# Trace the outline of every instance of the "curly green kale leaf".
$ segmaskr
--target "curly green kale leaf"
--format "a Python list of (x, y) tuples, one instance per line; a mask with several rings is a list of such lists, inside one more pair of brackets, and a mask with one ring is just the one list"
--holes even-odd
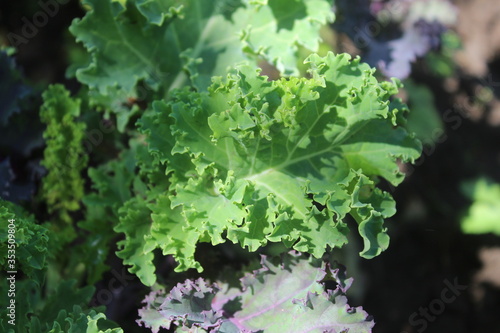
[(270, 242), (283, 242), (286, 246), (320, 257), (328, 247), (340, 247), (347, 242), (348, 227), (343, 219), (349, 214), (357, 221), (359, 233), (364, 241), (363, 257), (372, 258), (388, 247), (389, 239), (382, 222), (396, 212), (392, 197), (375, 186), (378, 176), (397, 186), (405, 177), (399, 170), (398, 161), (412, 161), (420, 155), (421, 144), (404, 130), (402, 110), (391, 107), (389, 99), (397, 90), (397, 83), (378, 82), (369, 66), (347, 55), (329, 54), (323, 58), (313, 54), (307, 61), (312, 78), (290, 78), (270, 82), (251, 67), (242, 66), (225, 80), (217, 77), (208, 92), (179, 91), (167, 102), (154, 103), (156, 113), (145, 115), (140, 122), (141, 131), (146, 134), (151, 153), (164, 164), (171, 183), (169, 191), (153, 197), (149, 206), (153, 212), (151, 230), (145, 249), (161, 248), (164, 254), (173, 254), (179, 263), (178, 271), (201, 267), (194, 259), (195, 243), (200, 242), (223, 243), (226, 239), (254, 251)]
[[(47, 271), (49, 263), (54, 255), (54, 249), (59, 246), (54, 244), (54, 233), (43, 225), (37, 224), (32, 216), (27, 214), (22, 208), (8, 201), (0, 200), (0, 218), (3, 222), (0, 229), (0, 250), (7, 255), (0, 258), (0, 264), (4, 271), (17, 271), (17, 276), (9, 273), (7, 277), (15, 277), (15, 291), (16, 313), (14, 318), (7, 307), (0, 310), (0, 332), (69, 332), (122, 333), (115, 323), (106, 320), (104, 314), (95, 311), (102, 311), (102, 308), (89, 309), (87, 305), (94, 293), (94, 288), (90, 286), (79, 288), (75, 280), (64, 281), (58, 281), (57, 288), (50, 293)], [(3, 304), (9, 304), (12, 292), (9, 280), (4, 278), (0, 283), (0, 298)], [(11, 247), (10, 234), (15, 235), (15, 259), (11, 259)], [(8, 322), (12, 320), (15, 322), (15, 326)], [(14, 234), (8, 230), (15, 230)]]
[[(346, 279), (344, 269), (340, 267), (333, 269), (326, 263), (320, 267), (309, 260), (300, 257), (286, 256), (282, 265), (277, 265), (263, 257), (262, 268), (251, 274), (247, 274), (241, 281), (241, 288), (229, 288), (224, 284), (210, 284), (201, 279), (194, 281), (189, 280), (173, 288), (168, 294), (161, 291), (153, 292), (145, 298), (145, 307), (139, 311), (139, 323), (156, 332), (161, 328), (179, 327), (177, 331), (218, 332), (222, 333), (251, 332), (273, 333), (278, 332), (288, 332), (292, 333), (307, 332), (321, 333), (328, 332), (350, 332), (365, 333), (370, 332), (374, 324), (365, 311), (360, 308), (353, 308), (348, 305), (345, 294), (352, 283), (352, 279)], [(334, 281), (337, 286), (335, 290), (325, 290), (324, 281)]]
[[(15, 326), (7, 322), (13, 318), (8, 316), (9, 312), (7, 307), (1, 311), (0, 330), (4, 332), (20, 333), (29, 332), (49, 332), (53, 333), (66, 332), (80, 333), (84, 332), (95, 333), (124, 333), (114, 322), (106, 320), (103, 307), (91, 309), (87, 306), (94, 292), (94, 288), (90, 285), (79, 289), (75, 280), (61, 281), (53, 292), (46, 296), (46, 286), (32, 279), (16, 280), (16, 290), (15, 294), (16, 306)], [(0, 283), (1, 298), (4, 304), (8, 304), (7, 292), (9, 288), (7, 279), (3, 279)]]
[(68, 224), (72, 221), (69, 212), (80, 209), (80, 202), (83, 197), (84, 189), (84, 181), (81, 174), (82, 170), (86, 167), (88, 159), (83, 146), (85, 124), (76, 120), (80, 113), (80, 100), (71, 98), (69, 92), (61, 85), (52, 85), (43, 94), (44, 103), (40, 111), (40, 118), (47, 126), (43, 136), (46, 141), (46, 146), (42, 163), (48, 172), (43, 181), (42, 186), (43, 196), (47, 203), (50, 212), (56, 212), (61, 221)]
[(153, 263), (154, 255), (152, 250), (147, 249), (146, 238), (151, 232), (150, 211), (147, 207), (145, 201), (140, 198), (133, 198), (125, 203), (125, 204), (120, 210), (120, 223), (113, 229), (117, 232), (122, 232), (126, 235), (126, 239), (117, 243), (120, 249), (117, 253), (118, 257), (122, 258), (125, 265), (131, 265), (130, 272), (136, 274), (144, 284), (150, 286), (154, 283), (156, 278), (154, 273), (155, 267)]
[[(106, 328), (109, 326), (109, 322), (103, 313), (98, 313), (94, 310), (87, 311), (83, 311), (81, 307), (75, 306), (72, 311), (69, 312), (64, 310), (59, 312), (57, 319), (46, 329), (50, 329), (48, 333), (121, 333), (125, 332), (120, 328)], [(39, 324), (37, 320), (33, 320), (32, 327), (31, 325), (32, 331), (40, 332), (39, 328)], [(110, 324), (114, 327), (117, 325)]]
[(94, 287), (89, 286), (78, 288), (75, 280), (61, 281), (56, 290), (47, 298), (40, 311), (35, 311), (35, 315), (31, 316), (30, 327), (30, 332), (40, 332), (59, 333), (66, 332), (79, 333), (83, 332), (102, 333), (123, 333), (123, 330), (111, 321), (107, 320), (103, 313), (97, 312), (105, 309), (101, 308), (93, 309), (88, 309), (88, 304), (94, 292)]
[[(5, 271), (22, 271), (26, 276), (39, 285), (43, 284), (44, 276), (44, 272), (47, 267), (47, 263), (49, 239), (49, 232), (45, 227), (36, 223), (33, 216), (29, 215), (20, 207), (10, 202), (6, 201), (0, 199), (0, 218), (2, 222), (0, 230), (0, 251), (5, 254), (0, 259), (0, 264)], [(15, 243), (10, 240), (9, 234), (14, 234)], [(15, 244), (15, 250), (15, 254), (8, 250), (13, 248), (11, 244)], [(15, 262), (11, 267), (11, 257)]]

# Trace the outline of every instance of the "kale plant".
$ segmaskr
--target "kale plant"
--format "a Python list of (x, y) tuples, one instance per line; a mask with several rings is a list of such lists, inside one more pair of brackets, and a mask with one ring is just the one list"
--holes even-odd
[[(83, 86), (75, 97), (60, 85), (50, 86), (43, 95), (40, 117), (46, 127), (43, 165), (47, 170), (36, 200), (47, 208), (41, 224), (28, 219), (22, 227), (32, 236), (42, 232), (52, 241), (39, 237), (33, 257), (21, 257), (23, 274), (38, 274), (37, 294), (44, 287), (54, 296), (26, 311), (32, 320), (24, 323), (20, 331), (38, 332), (41, 326), (53, 332), (121, 332), (115, 325), (106, 320), (101, 308), (88, 308), (90, 289), (109, 268), (106, 261), (116, 241), (118, 248), (116, 254), (144, 286), (153, 287), (138, 315), (138, 323), (158, 333), (161, 327), (177, 331), (222, 332), (370, 332), (375, 321), (359, 307), (349, 307), (345, 293), (352, 283), (341, 266), (323, 259), (349, 242), (349, 232), (359, 236), (364, 245), (359, 255), (370, 260), (389, 247), (389, 239), (384, 221), (396, 213), (394, 199), (379, 185), (386, 182), (392, 189), (403, 181), (400, 164), (414, 161), (420, 155), (421, 143), (405, 128), (408, 109), (395, 95), (401, 85), (398, 80), (378, 81), (373, 68), (350, 55), (320, 51), (321, 28), (334, 21), (332, 3), (326, 0), (85, 0), (86, 15), (72, 24), (69, 30), (86, 51), (87, 64), (74, 64), (68, 71)], [(239, 275), (222, 265), (216, 268), (227, 273), (225, 277), (204, 276), (207, 266), (200, 259), (200, 246), (210, 250), (223, 243), (234, 243), (253, 260), (265, 252), (259, 269), (243, 268), (241, 284), (234, 283)], [(156, 268), (167, 255), (175, 260), (175, 270), (199, 277), (175, 285)], [(76, 297), (59, 309), (56, 298), (65, 292)], [(1, 214), (14, 214), (19, 209), (6, 203)], [(281, 259), (273, 257), (272, 244), (281, 244)], [(101, 123), (117, 125), (95, 133), (91, 129)], [(42, 276), (52, 269), (60, 286)], [(36, 244), (16, 239), (19, 248)], [(280, 73), (278, 78), (270, 79), (269, 67)], [(84, 289), (75, 288), (75, 278)], [(280, 326), (291, 321), (291, 327)]]

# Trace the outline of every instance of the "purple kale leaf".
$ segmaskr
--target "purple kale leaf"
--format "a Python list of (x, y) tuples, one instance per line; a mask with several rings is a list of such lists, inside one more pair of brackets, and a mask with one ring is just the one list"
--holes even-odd
[[(182, 329), (203, 329), (199, 331), (229, 333), (237, 332), (260, 333), (282, 332), (297, 333), (309, 332), (313, 333), (336, 332), (364, 333), (370, 332), (375, 323), (361, 308), (349, 306), (345, 294), (353, 280), (346, 278), (344, 268), (340, 266), (331, 267), (328, 263), (318, 264), (298, 255), (287, 255), (281, 263), (276, 264), (264, 257), (262, 259), (262, 267), (250, 274), (246, 274), (241, 280), (241, 288), (230, 288), (224, 283), (209, 284), (201, 279), (178, 284), (168, 295), (163, 292), (154, 292), (145, 299), (146, 306), (139, 312), (141, 318), (138, 322), (158, 333), (159, 327), (170, 328), (174, 325)], [(324, 286), (327, 282), (336, 286), (327, 290)]]

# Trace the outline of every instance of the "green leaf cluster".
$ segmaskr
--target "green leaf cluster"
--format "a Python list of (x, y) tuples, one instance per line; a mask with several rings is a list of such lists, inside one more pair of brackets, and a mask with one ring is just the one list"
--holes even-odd
[[(47, 271), (49, 262), (54, 259), (55, 249), (53, 242), (53, 232), (44, 225), (37, 224), (32, 216), (27, 214), (22, 208), (9, 202), (0, 200), (0, 217), (2, 221), (0, 232), (0, 250), (5, 254), (10, 244), (8, 239), (9, 229), (7, 220), (13, 221), (15, 242), (15, 268), (11, 267), (6, 257), (0, 258), (0, 263), (3, 271), (15, 271), (15, 291), (4, 277), (0, 283), (0, 289), (2, 304), (10, 304), (10, 299), (14, 299), (16, 303), (16, 311), (15, 318), (8, 317), (9, 311), (5, 306), (0, 311), (0, 328), (2, 332), (25, 333), (49, 332), (54, 333), (60, 332), (117, 333), (124, 332), (114, 324), (106, 319), (102, 308), (89, 309), (88, 304), (94, 292), (94, 286), (79, 288), (74, 280), (61, 281), (53, 291), (48, 290)], [(15, 325), (6, 322), (14, 319)]]
[[(18, 270), (24, 273), (27, 278), (32, 279), (35, 283), (39, 284), (43, 282), (43, 271), (47, 268), (49, 252), (48, 250), (49, 244), (49, 232), (46, 227), (36, 223), (33, 216), (28, 214), (18, 206), (12, 203), (0, 199), (0, 217), (1, 221), (0, 238), (0, 251), (5, 255), (0, 258), (0, 264), (4, 269), (4, 271), (14, 271)], [(16, 262), (16, 268), (7, 268), (9, 243), (9, 229), (15, 236), (16, 246), (14, 259)]]
[[(406, 132), (401, 123), (401, 109), (393, 108), (388, 99), (397, 89), (397, 83), (377, 82), (371, 69), (357, 59), (352, 60), (346, 55), (330, 55), (323, 58), (313, 55), (308, 60), (311, 78), (292, 78), (269, 81), (250, 66), (241, 66), (225, 79), (215, 78), (207, 92), (194, 92), (186, 89), (176, 92), (169, 101), (153, 103), (154, 112), (144, 114), (139, 123), (141, 132), (145, 134), (150, 153), (161, 163), (170, 182), (168, 189), (156, 190), (144, 199), (135, 198), (126, 205), (126, 213), (115, 231), (132, 230), (136, 235), (128, 234), (120, 257), (131, 259), (142, 273), (138, 275), (147, 284), (154, 282), (151, 250), (159, 247), (164, 254), (173, 254), (179, 264), (175, 270), (181, 271), (190, 268), (203, 269), (194, 257), (197, 242), (211, 242), (214, 246), (228, 240), (254, 252), (270, 242), (282, 242), (288, 247), (321, 257), (326, 249), (340, 247), (347, 242), (348, 228), (344, 218), (349, 215), (358, 223), (358, 231), (364, 242), (363, 257), (372, 258), (388, 247), (389, 240), (382, 222), (395, 213), (394, 202), (389, 194), (376, 187), (377, 178), (384, 178), (395, 186), (403, 180), (396, 161), (413, 161), (420, 154), (420, 143)], [(139, 247), (137, 235), (145, 245)]]
[(69, 92), (61, 85), (52, 85), (43, 94), (44, 103), (40, 111), (40, 118), (47, 126), (44, 136), (46, 143), (42, 165), (47, 169), (47, 175), (43, 178), (42, 189), (42, 195), (46, 202), (50, 213), (56, 212), (58, 216), (60, 232), (63, 233), (67, 232), (66, 236), (70, 241), (74, 236), (72, 227), (67, 225), (73, 221), (68, 213), (78, 210), (84, 193), (84, 181), (82, 177), (82, 170), (86, 167), (88, 159), (83, 146), (83, 141), (85, 134), (85, 124), (76, 120), (80, 115), (80, 101), (70, 97)]

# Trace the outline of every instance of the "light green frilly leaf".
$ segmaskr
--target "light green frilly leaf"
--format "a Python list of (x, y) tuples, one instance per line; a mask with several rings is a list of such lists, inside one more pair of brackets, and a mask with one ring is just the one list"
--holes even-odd
[(147, 241), (147, 249), (161, 248), (164, 254), (173, 254), (180, 264), (176, 269), (201, 268), (194, 258), (195, 244), (199, 242), (223, 243), (226, 239), (254, 251), (270, 242), (283, 242), (286, 246), (320, 257), (327, 248), (340, 247), (347, 242), (348, 227), (343, 219), (349, 214), (358, 222), (358, 231), (364, 241), (363, 257), (372, 258), (388, 247), (389, 240), (382, 222), (396, 212), (391, 196), (376, 187), (377, 178), (384, 178), (396, 187), (405, 177), (399, 170), (398, 161), (412, 161), (420, 155), (421, 144), (400, 125), (404, 119), (402, 111), (389, 106), (389, 98), (397, 89), (397, 83), (378, 83), (369, 66), (345, 55), (330, 54), (324, 58), (313, 55), (307, 61), (311, 68), (311, 79), (292, 78), (269, 82), (251, 67), (243, 66), (225, 79), (217, 78), (207, 92), (178, 91), (169, 102), (154, 103), (155, 113), (143, 117), (140, 122), (141, 131), (146, 134), (151, 154), (166, 166), (165, 171), (170, 177), (169, 190), (156, 197), (148, 206), (152, 211), (152, 232)]
[(84, 181), (80, 172), (87, 166), (88, 157), (83, 146), (83, 140), (85, 136), (85, 123), (76, 121), (80, 113), (80, 100), (71, 98), (69, 92), (61, 85), (51, 85), (43, 94), (44, 103), (40, 111), (40, 118), (47, 126), (43, 136), (46, 142), (46, 147), (44, 153), (44, 158), (41, 164), (49, 171), (42, 181), (42, 194), (47, 203), (50, 212), (56, 212), (60, 221), (69, 224), (72, 220), (68, 213), (79, 209), (84, 189)]

